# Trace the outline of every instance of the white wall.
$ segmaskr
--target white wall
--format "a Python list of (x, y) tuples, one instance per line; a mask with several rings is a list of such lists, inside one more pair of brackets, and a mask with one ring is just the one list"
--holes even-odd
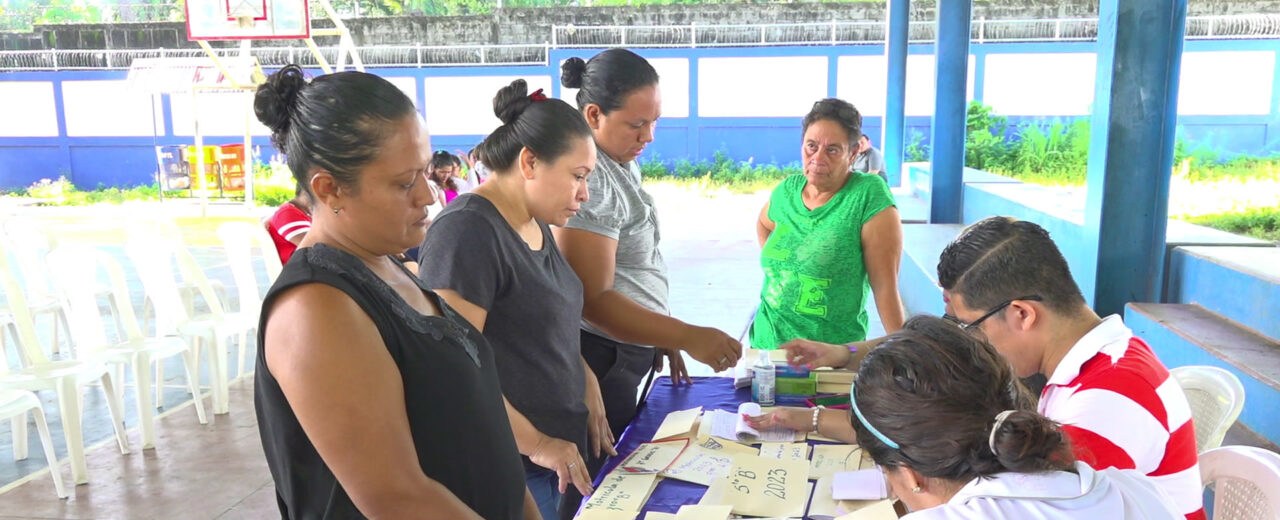
[(994, 54), (986, 56), (983, 100), (985, 104), (992, 106), (996, 113), (1004, 115), (1052, 116), (1078, 116), (1090, 114), (1093, 101), (1096, 71), (1096, 55), (1091, 53), (1047, 53), (1043, 54)]
[[(200, 93), (198, 103), (200, 129), (202, 136), (244, 136), (247, 116), (252, 134), (260, 137), (270, 135), (270, 131), (260, 123), (252, 111), (252, 97), (244, 93), (231, 92), (227, 93)], [(192, 98), (190, 94), (170, 94), (174, 135), (194, 136)]]
[(137, 90), (128, 91), (128, 80), (114, 80), (96, 81), (63, 81), (62, 89), (67, 135), (75, 137), (119, 136), (149, 136), (166, 134), (162, 111), (158, 104), (160, 97), (147, 94)]
[[(837, 97), (853, 103), (863, 116), (883, 116), (886, 110), (885, 101), (887, 90), (887, 58), (882, 55), (867, 56), (840, 56), (837, 63)], [(929, 116), (933, 114), (935, 102), (935, 61), (933, 55), (909, 55), (907, 61), (907, 74), (905, 110), (907, 116)], [(967, 87), (967, 99), (973, 99), (975, 62), (973, 56), (969, 57)]]
[(1184, 52), (1182, 59), (1178, 105), (1178, 114), (1183, 115), (1266, 115), (1270, 113), (1276, 55), (1274, 51), (1211, 51), (1207, 52)]
[(531, 92), (541, 88), (547, 93), (551, 93), (551, 76), (483, 76), (461, 77), (428, 77), (424, 79), (425, 113), (429, 132), (434, 135), (486, 135), (501, 124), (493, 112), (492, 100), (497, 91), (516, 79), (526, 79)]
[(40, 81), (2, 81), (0, 85), (0, 137), (55, 137), (59, 136), (53, 83)]
[(803, 117), (812, 107), (813, 103), (827, 96), (828, 58), (823, 56), (787, 57), (700, 58), (698, 62), (698, 116), (703, 117)]
[(414, 77), (383, 77), (388, 81), (404, 92), (413, 102), (416, 108), (418, 102), (417, 99), (417, 79)]

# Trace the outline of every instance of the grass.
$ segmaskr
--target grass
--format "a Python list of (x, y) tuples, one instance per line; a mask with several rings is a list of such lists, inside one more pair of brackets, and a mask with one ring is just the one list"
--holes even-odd
[(1273, 208), (1253, 208), (1237, 212), (1202, 215), (1193, 217), (1185, 217), (1181, 219), (1191, 223), (1274, 242), (1280, 243), (1280, 207)]
[(780, 166), (772, 164), (755, 164), (751, 161), (735, 161), (718, 151), (711, 161), (692, 162), (685, 160), (678, 161), (669, 166), (656, 157), (640, 164), (642, 177), (647, 180), (659, 180), (671, 184), (710, 193), (719, 190), (735, 193), (753, 193), (764, 190), (770, 190), (783, 179), (791, 175), (802, 173), (800, 166), (796, 163)]

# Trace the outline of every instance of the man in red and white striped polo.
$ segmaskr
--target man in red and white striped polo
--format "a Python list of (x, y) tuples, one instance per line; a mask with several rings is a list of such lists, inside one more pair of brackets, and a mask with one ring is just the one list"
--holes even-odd
[(1204, 519), (1201, 481), (1189, 405), (1179, 386), (1148, 345), (1124, 325), (1119, 315), (1100, 318), (1087, 304), (1070, 273), (1067, 262), (1044, 229), (1034, 223), (1003, 217), (992, 217), (973, 224), (943, 251), (938, 266), (939, 282), (944, 291), (948, 315), (968, 331), (985, 336), (1010, 362), (1020, 378), (1044, 373), (1048, 379), (1039, 403), (1039, 412), (1061, 424), (1070, 437), (1077, 458), (1097, 468), (1134, 469), (1151, 477), (1188, 519)]

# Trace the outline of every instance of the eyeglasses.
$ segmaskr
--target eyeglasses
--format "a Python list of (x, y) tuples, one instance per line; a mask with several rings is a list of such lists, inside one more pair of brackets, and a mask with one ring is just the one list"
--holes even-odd
[(993, 308), (985, 314), (972, 322), (968, 323), (964, 323), (955, 316), (948, 314), (944, 314), (942, 318), (955, 324), (962, 330), (967, 331), (974, 330), (978, 330), (977, 327), (983, 322), (1003, 310), (1016, 301), (1042, 301), (1042, 297), (1035, 295), (1030, 295), (1011, 299), (1003, 302)]

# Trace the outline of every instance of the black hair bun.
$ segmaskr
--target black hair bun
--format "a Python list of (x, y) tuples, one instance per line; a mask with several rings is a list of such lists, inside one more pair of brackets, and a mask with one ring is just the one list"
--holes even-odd
[(583, 83), (583, 78), (586, 71), (587, 63), (582, 58), (576, 57), (571, 57), (564, 62), (561, 67), (561, 82), (563, 87), (568, 88), (581, 88)]
[(534, 102), (528, 95), (528, 89), (527, 82), (523, 79), (517, 79), (498, 91), (493, 100), (494, 113), (499, 118), (503, 125), (509, 125), (516, 121), (523, 112)]
[(280, 137), (288, 132), (292, 113), (296, 110), (299, 95), (301, 91), (307, 84), (307, 80), (302, 69), (296, 65), (288, 65), (269, 76), (266, 82), (259, 87), (255, 95), (254, 108), (257, 118), (275, 134)]

